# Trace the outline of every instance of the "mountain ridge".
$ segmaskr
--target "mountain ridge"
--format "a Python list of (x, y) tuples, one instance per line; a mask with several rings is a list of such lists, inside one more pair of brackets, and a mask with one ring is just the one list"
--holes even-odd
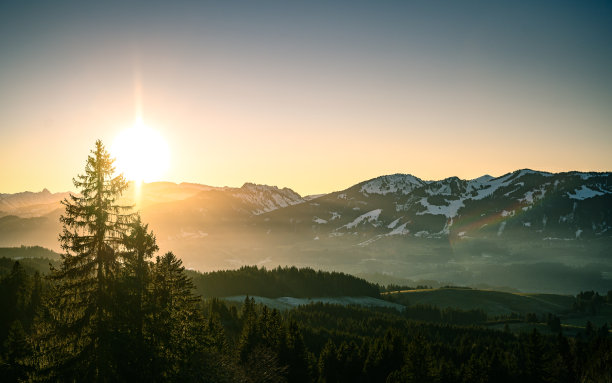
[[(188, 267), (204, 271), (253, 264), (262, 266), (291, 265), (340, 270), (351, 273), (374, 272), (412, 279), (434, 279), (451, 283), (505, 285), (532, 291), (575, 291), (581, 288), (593, 288), (611, 283), (612, 273), (612, 174), (608, 172), (573, 172), (553, 173), (520, 169), (497, 177), (485, 175), (468, 181), (455, 177), (424, 181), (412, 175), (398, 173), (365, 180), (346, 189), (310, 198), (302, 196), (288, 188), (246, 183), (240, 188), (218, 187), (196, 184), (153, 183), (143, 185), (138, 209), (157, 237), (161, 250), (172, 250), (181, 255)], [(57, 249), (57, 234), (61, 229), (58, 219), (61, 209), (43, 216), (27, 218), (0, 216), (0, 246), (39, 245)], [(560, 275), (570, 276), (577, 282), (566, 288)], [(126, 202), (134, 201), (136, 188), (126, 191)], [(538, 278), (533, 270), (544, 276)]]

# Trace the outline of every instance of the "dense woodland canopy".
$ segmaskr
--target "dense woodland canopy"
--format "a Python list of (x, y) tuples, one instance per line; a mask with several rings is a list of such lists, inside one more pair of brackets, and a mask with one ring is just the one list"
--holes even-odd
[[(177, 257), (171, 252), (159, 256), (156, 240), (146, 223), (115, 202), (126, 184), (122, 177), (113, 177), (112, 161), (99, 141), (86, 162), (85, 174), (74, 180), (82, 195), (65, 201), (64, 230), (59, 236), (64, 250), (61, 261), (45, 278), (34, 268), (26, 269), (20, 260), (11, 260), (10, 270), (0, 277), (0, 375), (3, 381), (114, 382), (192, 382), (597, 382), (612, 381), (612, 345), (607, 326), (600, 328), (589, 326), (577, 337), (542, 334), (536, 330), (522, 334), (486, 329), (476, 325), (488, 318), (483, 312), (412, 306), (405, 311), (313, 304), (282, 312), (257, 304), (248, 296), (241, 306), (229, 305), (216, 298), (203, 299), (194, 294), (195, 286)], [(250, 293), (273, 296), (378, 295), (378, 287), (345, 274), (316, 272), (310, 269), (282, 268), (269, 271), (247, 266), (239, 270), (205, 274), (197, 279), (206, 295)], [(608, 299), (588, 292), (578, 295), (576, 310), (595, 310)]]
[[(141, 308), (125, 303), (118, 325), (109, 336), (113, 344), (103, 358), (108, 365), (107, 376), (96, 378), (106, 381), (309, 382), (514, 382), (601, 382), (611, 378), (608, 366), (612, 363), (612, 343), (606, 328), (589, 327), (578, 337), (544, 335), (537, 331), (519, 334), (445, 322), (450, 317), (439, 316), (435, 311), (414, 309), (400, 312), (394, 309), (379, 309), (313, 304), (282, 312), (258, 305), (249, 297), (237, 308), (215, 298), (202, 301), (193, 295), (184, 271), (175, 257), (166, 256), (153, 263), (147, 308), (142, 318), (136, 315)], [(82, 381), (88, 359), (67, 367), (59, 365), (41, 370), (40, 359), (48, 357), (38, 347), (37, 328), (41, 323), (52, 282), (34, 274), (27, 274), (17, 260), (11, 273), (0, 280), (0, 301), (2, 312), (0, 324), (0, 373), (5, 381), (35, 380), (42, 381)], [(133, 290), (126, 286), (135, 281), (123, 280), (124, 299), (134, 299)]]
[(236, 270), (226, 270), (197, 274), (193, 278), (199, 292), (204, 298), (215, 297), (223, 297), (239, 295), (255, 295), (273, 298), (286, 296), (302, 298), (336, 296), (362, 296), (379, 297), (379, 287), (359, 278), (344, 273), (316, 271), (310, 268), (280, 267), (270, 270), (253, 266), (244, 266)]

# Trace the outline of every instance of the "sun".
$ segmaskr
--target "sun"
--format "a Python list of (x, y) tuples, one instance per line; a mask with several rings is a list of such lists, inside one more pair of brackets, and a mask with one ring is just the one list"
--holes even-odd
[(146, 182), (159, 181), (169, 168), (170, 156), (168, 145), (162, 136), (155, 130), (143, 124), (141, 119), (138, 118), (134, 126), (119, 133), (115, 139), (111, 147), (111, 155), (116, 159), (114, 164), (116, 168), (117, 173), (123, 173), (126, 179), (139, 182)]

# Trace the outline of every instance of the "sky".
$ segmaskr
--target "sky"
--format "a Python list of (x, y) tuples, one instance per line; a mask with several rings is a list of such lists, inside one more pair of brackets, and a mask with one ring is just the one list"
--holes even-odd
[(83, 172), (86, 158), (98, 138), (109, 147), (121, 132), (133, 126), (139, 110), (143, 122), (162, 136), (168, 146), (170, 162), (160, 180), (240, 187), (246, 181), (291, 188), (303, 195), (341, 190), (358, 182), (384, 174), (409, 173), (426, 180), (457, 176), (468, 180), (485, 174), (497, 176), (522, 168), (550, 171), (612, 171), (612, 2), (606, 1), (268, 1), (118, 1), (0, 1), (0, 194), (49, 189), (54, 192), (74, 190), (71, 179)]

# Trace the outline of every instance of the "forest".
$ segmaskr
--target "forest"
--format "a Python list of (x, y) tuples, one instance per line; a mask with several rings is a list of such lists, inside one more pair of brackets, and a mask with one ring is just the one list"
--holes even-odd
[(206, 273), (195, 273), (193, 279), (198, 291), (204, 298), (240, 295), (256, 295), (274, 298), (287, 296), (300, 298), (334, 296), (360, 296), (379, 297), (379, 287), (364, 280), (344, 273), (316, 271), (310, 268), (280, 267), (270, 270), (253, 266), (244, 266), (236, 270), (223, 270)]
[[(529, 382), (609, 382), (612, 346), (607, 327), (598, 328), (589, 327), (578, 337), (544, 335), (537, 331), (519, 334), (464, 324), (484, 319), (481, 313), (465, 313), (419, 307), (403, 311), (332, 305), (317, 303), (285, 311), (272, 310), (248, 298), (239, 306), (229, 305), (216, 298), (201, 299), (193, 294), (193, 287), (178, 259), (169, 254), (152, 261), (149, 285), (144, 293), (143, 311), (131, 305), (115, 305), (114, 311), (107, 314), (118, 316), (101, 331), (98, 348), (76, 348), (97, 336), (93, 328), (81, 334), (84, 338), (70, 346), (60, 338), (71, 333), (60, 327), (52, 333), (49, 314), (54, 282), (36, 273), (27, 273), (17, 260), (11, 272), (0, 279), (0, 374), (4, 381), (168, 381), (235, 382), (509, 382), (521, 380)], [(134, 281), (126, 277), (119, 285), (125, 289), (122, 302), (134, 302)], [(96, 363), (104, 364), (104, 372), (96, 367)]]
[[(25, 268), (22, 260), (10, 260), (10, 269), (0, 277), (0, 375), (3, 381), (64, 382), (486, 382), (612, 382), (612, 344), (607, 327), (588, 327), (579, 336), (547, 335), (534, 330), (528, 333), (493, 330), (477, 326), (489, 318), (479, 310), (464, 311), (423, 306), (410, 307), (403, 311), (316, 303), (281, 312), (256, 303), (248, 295), (241, 305), (228, 304), (217, 297), (236, 294), (301, 297), (339, 295), (379, 296), (380, 287), (349, 275), (288, 267), (269, 270), (246, 266), (238, 270), (196, 274), (192, 279), (177, 256), (170, 252), (159, 254), (154, 234), (138, 215), (115, 202), (127, 185), (122, 176), (114, 176), (113, 162), (100, 140), (86, 162), (85, 173), (73, 179), (81, 194), (64, 200), (63, 230), (59, 237), (64, 253), (45, 275), (35, 267)], [(575, 310), (597, 310), (605, 298), (588, 292), (578, 295)]]

